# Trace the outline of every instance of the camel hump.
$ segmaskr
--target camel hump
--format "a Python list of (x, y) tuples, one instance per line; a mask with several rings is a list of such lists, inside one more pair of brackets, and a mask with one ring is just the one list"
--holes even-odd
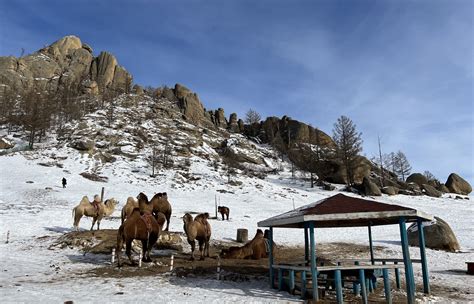
[(88, 203), (89, 205), (90, 202), (87, 196), (83, 196), (83, 197), (80, 202), (80, 204), (84, 203)]

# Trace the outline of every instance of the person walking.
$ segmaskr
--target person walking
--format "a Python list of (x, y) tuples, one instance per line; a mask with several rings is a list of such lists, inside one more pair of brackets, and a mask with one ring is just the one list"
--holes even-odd
[(62, 184), (63, 188), (66, 188), (67, 181), (66, 178), (63, 177), (62, 180)]

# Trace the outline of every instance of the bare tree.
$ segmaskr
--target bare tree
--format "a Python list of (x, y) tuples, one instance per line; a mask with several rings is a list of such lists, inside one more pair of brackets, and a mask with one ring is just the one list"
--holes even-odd
[(261, 119), (261, 117), (259, 113), (252, 109), (250, 109), (246, 112), (245, 117), (245, 123), (247, 124), (260, 123)]
[(356, 125), (352, 121), (352, 120), (345, 116), (341, 116), (334, 125), (333, 132), (333, 139), (336, 144), (337, 156), (344, 166), (346, 171), (348, 185), (354, 184), (354, 176), (355, 164), (356, 157), (362, 150), (362, 141), (361, 137), (362, 133), (356, 131)]
[(408, 161), (408, 160), (403, 152), (399, 150), (395, 155), (394, 160), (394, 169), (395, 167), (394, 173), (403, 181), (405, 181), (405, 179), (410, 173), (412, 168)]
[(431, 173), (432, 172), (426, 170), (426, 171), (423, 172), (423, 174), (427, 179), (429, 181), (439, 181), (435, 176), (435, 175)]

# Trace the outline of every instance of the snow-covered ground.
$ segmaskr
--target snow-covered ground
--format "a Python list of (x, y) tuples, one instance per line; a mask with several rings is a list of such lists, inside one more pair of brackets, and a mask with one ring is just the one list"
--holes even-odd
[[(236, 228), (249, 228), (249, 236), (255, 233), (258, 221), (335, 194), (338, 190), (331, 192), (309, 187), (300, 180), (291, 178), (288, 172), (261, 179), (238, 176), (241, 186), (230, 186), (227, 182), (227, 176), (222, 176), (203, 159), (192, 157), (190, 172), (202, 179), (191, 182), (177, 183), (176, 171), (163, 171), (154, 179), (139, 169), (133, 172), (124, 160), (102, 168), (101, 175), (109, 178), (107, 183), (93, 182), (78, 175), (91, 167), (92, 160), (87, 155), (65, 147), (56, 149), (49, 147), (47, 151), (48, 156), (41, 157), (37, 151), (0, 156), (1, 177), (0, 182), (0, 291), (2, 302), (59, 302), (69, 300), (76, 302), (132, 302), (136, 301), (197, 302), (275, 302), (301, 301), (297, 297), (270, 289), (266, 281), (234, 282), (195, 278), (184, 279), (162, 275), (140, 278), (98, 278), (70, 276), (75, 270), (97, 267), (96, 263), (75, 249), (48, 249), (53, 239), (45, 236), (57, 237), (72, 230), (71, 210), (85, 194), (91, 198), (105, 186), (105, 198), (117, 198), (120, 203), (114, 215), (118, 216), (127, 196), (136, 196), (140, 191), (150, 195), (157, 192), (166, 192), (173, 207), (170, 231), (182, 231), (182, 215), (189, 211), (214, 213), (215, 197), (220, 204), (230, 207), (230, 221), (212, 221), (213, 239), (235, 239)], [(415, 197), (397, 195), (392, 197), (384, 196), (376, 200), (411, 207), (441, 217), (451, 225), (462, 247), (462, 253), (449, 253), (441, 251), (427, 250), (430, 272), (431, 284), (453, 287), (466, 300), (474, 300), (474, 277), (464, 275), (466, 261), (474, 261), (474, 222), (472, 217), (474, 206), (471, 200), (455, 200), (445, 195), (440, 199), (423, 196)], [(359, 228), (316, 229), (316, 242), (346, 242), (367, 245), (367, 229)], [(386, 247), (385, 254), (395, 257), (401, 257), (398, 226), (379, 226), (372, 229), (375, 244)], [(276, 229), (274, 238), (277, 243), (283, 245), (301, 245), (305, 243), (301, 230)], [(51, 153), (55, 153), (62, 167), (54, 166), (48, 167), (37, 164), (51, 161)], [(103, 219), (101, 228), (118, 228), (119, 222)], [(426, 301), (446, 302), (445, 295), (434, 295)], [(421, 284), (421, 270), (419, 264), (414, 264), (417, 283)], [(82, 218), (80, 228), (90, 229), (91, 220)], [(418, 248), (410, 247), (411, 256), (415, 258), (419, 256)], [(60, 182), (63, 177), (67, 177), (68, 187), (63, 189)], [(10, 240), (6, 244), (7, 233)]]

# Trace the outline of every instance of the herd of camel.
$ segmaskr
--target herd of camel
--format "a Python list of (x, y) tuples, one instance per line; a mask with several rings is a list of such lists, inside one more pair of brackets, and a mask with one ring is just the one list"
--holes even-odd
[[(136, 198), (129, 196), (121, 212), (121, 225), (118, 230), (116, 251), (118, 266), (121, 267), (121, 250), (125, 242), (126, 252), (131, 264), (136, 265), (131, 256), (132, 240), (141, 240), (143, 250), (141, 258), (143, 262), (151, 262), (150, 252), (153, 246), (157, 242), (162, 231), (168, 231), (172, 210), (171, 204), (169, 203), (167, 193), (156, 193), (150, 201), (144, 193), (140, 193)], [(191, 214), (187, 213), (182, 217), (184, 226), (183, 227), (188, 242), (191, 246), (191, 260), (195, 260), (194, 253), (197, 240), (199, 247), (200, 259), (204, 260), (205, 256), (209, 257), (209, 243), (211, 235), (211, 226), (209, 222), (209, 212), (198, 214), (194, 219)], [(118, 203), (115, 199), (108, 199), (103, 203), (97, 194), (91, 203), (86, 195), (77, 206), (73, 208), (74, 229), (78, 230), (79, 222), (82, 216), (93, 217), (91, 231), (97, 221), (97, 230), (100, 230), (100, 222), (103, 217), (112, 215)], [(258, 259), (268, 257), (269, 245), (262, 231), (258, 229), (254, 238), (243, 246), (235, 246), (222, 250), (220, 256), (224, 258), (235, 259)], [(229, 208), (219, 205), (218, 212), (222, 215), (222, 220), (229, 219)], [(163, 229), (166, 221), (166, 229)]]

